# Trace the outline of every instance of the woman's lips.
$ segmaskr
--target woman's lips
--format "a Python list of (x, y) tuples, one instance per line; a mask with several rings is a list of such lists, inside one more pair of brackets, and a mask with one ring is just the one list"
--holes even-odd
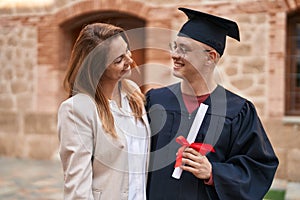
[(123, 69), (123, 71), (127, 71), (131, 69), (131, 68), (129, 64), (127, 67)]

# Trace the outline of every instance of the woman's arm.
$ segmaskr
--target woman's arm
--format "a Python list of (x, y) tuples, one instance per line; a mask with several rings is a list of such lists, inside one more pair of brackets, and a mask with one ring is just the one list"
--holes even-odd
[(92, 127), (88, 112), (90, 112), (88, 106), (85, 106), (85, 102), (80, 102), (73, 99), (70, 99), (62, 104), (58, 112), (58, 129), (60, 144), (59, 151), (64, 173), (64, 199), (93, 199), (92, 190), (92, 168), (93, 142), (93, 136)]

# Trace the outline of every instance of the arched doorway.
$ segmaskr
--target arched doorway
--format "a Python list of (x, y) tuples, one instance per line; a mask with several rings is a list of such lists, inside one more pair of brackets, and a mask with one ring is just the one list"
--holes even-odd
[[(79, 33), (83, 26), (87, 24), (98, 22), (112, 24), (121, 27), (126, 30), (136, 29), (145, 27), (146, 23), (145, 20), (142, 19), (124, 12), (114, 11), (104, 11), (100, 12), (94, 12), (84, 13), (81, 15), (68, 20), (60, 24), (61, 37), (60, 38), (60, 52), (61, 52), (59, 60), (60, 60), (60, 68), (63, 72), (67, 67), (71, 52), (72, 48)], [(143, 29), (139, 29), (138, 34), (133, 37), (129, 35), (130, 45), (133, 46), (144, 47), (145, 37), (145, 33)], [(131, 49), (132, 51), (133, 58), (138, 65), (143, 65), (145, 62), (145, 51), (142, 47), (138, 49)], [(139, 80), (143, 80), (143, 74), (139, 74), (133, 73), (132, 78)]]

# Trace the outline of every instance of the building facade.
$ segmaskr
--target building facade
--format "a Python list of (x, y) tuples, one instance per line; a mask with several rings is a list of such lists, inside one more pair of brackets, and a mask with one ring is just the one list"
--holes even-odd
[(165, 1), (157, 0), (73, 0), (21, 1), (0, 1), (0, 156), (7, 156), (38, 159), (53, 159), (57, 158), (58, 140), (56, 125), (58, 105), (66, 98), (66, 93), (61, 85), (67, 66), (72, 46), (81, 28), (86, 24), (94, 22), (108, 22), (122, 27), (127, 30), (133, 41), (132, 49), (134, 57), (141, 69), (141, 74), (135, 77), (142, 89), (146, 90), (149, 85), (157, 87), (178, 81), (171, 76), (170, 70), (171, 62), (168, 53), (168, 43), (186, 19), (185, 15), (177, 10), (178, 7), (188, 7), (228, 18), (237, 22), (240, 29), (241, 43), (227, 38), (227, 47), (218, 67), (218, 81), (227, 88), (251, 100), (255, 105), (280, 161), (276, 177), (292, 181), (300, 181), (300, 112), (300, 14), (300, 0), (188, 0), (184, 1), (172, 0)]

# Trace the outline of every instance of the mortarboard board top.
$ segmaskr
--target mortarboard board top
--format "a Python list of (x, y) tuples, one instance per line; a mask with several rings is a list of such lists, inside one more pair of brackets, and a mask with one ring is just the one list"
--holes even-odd
[(223, 55), (226, 43), (226, 35), (240, 41), (238, 25), (233, 21), (223, 18), (206, 13), (186, 8), (177, 8), (187, 14), (188, 20), (182, 27), (177, 36), (182, 36), (189, 37), (193, 39), (206, 44), (210, 46), (216, 50), (220, 55)]

